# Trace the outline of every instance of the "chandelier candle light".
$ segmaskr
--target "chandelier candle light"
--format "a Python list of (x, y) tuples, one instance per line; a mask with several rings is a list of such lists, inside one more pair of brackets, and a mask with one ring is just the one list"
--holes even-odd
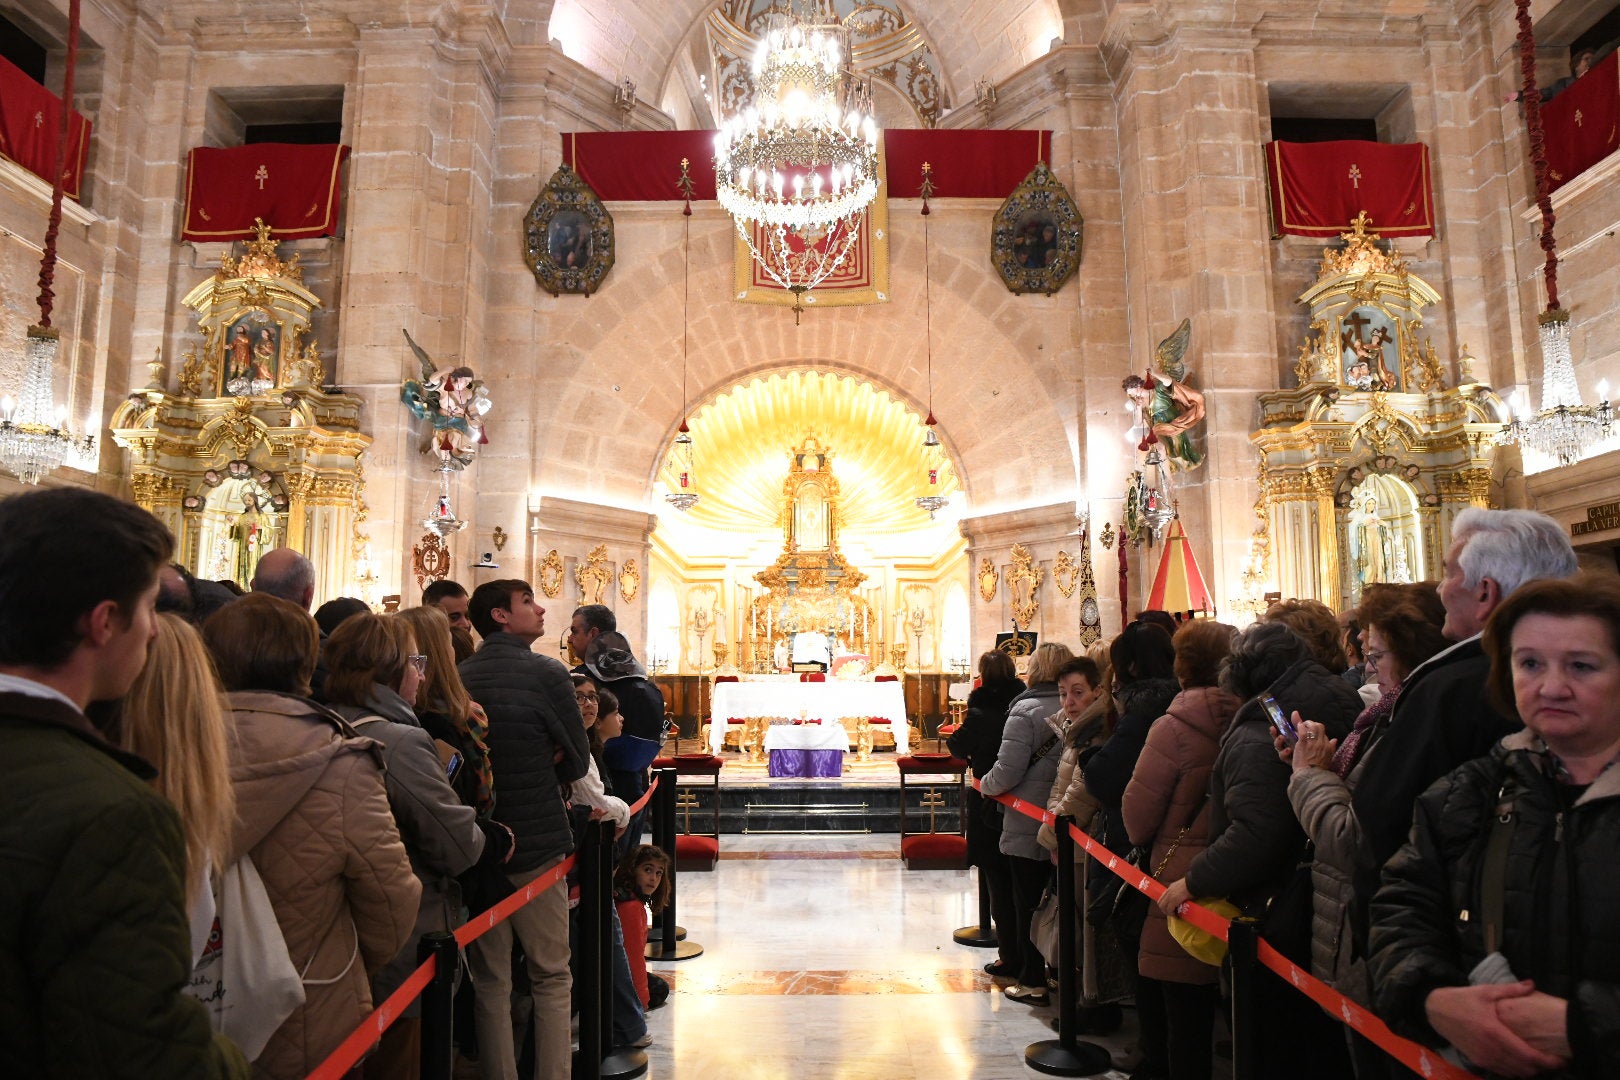
[(34, 485), (61, 465), (69, 453), (88, 456), (94, 452), (95, 440), (92, 435), (75, 436), (68, 428), (66, 407), (54, 407), (53, 378), (61, 333), (51, 326), (54, 272), (57, 259), (56, 247), (62, 212), (63, 186), (79, 36), (80, 0), (70, 0), (60, 128), (58, 135), (52, 197), (39, 278), (40, 322), (27, 329), (24, 378), (19, 402), (6, 395), (0, 402), (0, 464), (24, 483)]
[(938, 511), (946, 506), (949, 500), (943, 493), (941, 479), (945, 465), (945, 456), (936, 431), (937, 421), (932, 410), (931, 296), (930, 256), (927, 200), (933, 189), (928, 175), (931, 170), (929, 163), (923, 163), (923, 172), (925, 247), (925, 336), (927, 364), (928, 413), (926, 418), (923, 454), (923, 493), (914, 500), (916, 505), (929, 513), (930, 520), (934, 520)]
[(1544, 275), (1548, 299), (1547, 307), (1539, 316), (1539, 335), (1544, 359), (1541, 411), (1531, 414), (1527, 393), (1521, 390), (1516, 396), (1514, 415), (1502, 434), (1503, 441), (1519, 445), (1555, 459), (1561, 467), (1579, 462), (1593, 446), (1612, 435), (1612, 412), (1605, 381), (1598, 384), (1598, 405), (1584, 405), (1577, 385), (1570, 344), (1569, 311), (1560, 308), (1557, 285), (1557, 255), (1553, 230), (1555, 222), (1541, 113), (1541, 95), (1537, 85), (1534, 35), (1528, 0), (1517, 0), (1518, 39), (1523, 86), (1521, 93), (1536, 183), (1537, 202), (1542, 218), (1540, 245), (1545, 252)]
[(814, 15), (803, 19), (790, 9), (761, 41), (753, 63), (754, 102), (721, 125), (714, 140), (718, 202), (730, 213), (749, 252), (775, 283), (795, 294), (795, 314), (802, 310), (798, 302), (844, 262), (859, 233), (861, 218), (878, 193), (877, 130), (866, 95), (852, 77), (845, 91), (844, 62), (848, 37), (829, 0), (815, 0)]
[(689, 253), (690, 203), (692, 184), (688, 173), (689, 161), (683, 158), (680, 185), (687, 201), (683, 214), (683, 254), (684, 260), (683, 283), (682, 388), (682, 418), (668, 462), (671, 473), (676, 477), (677, 489), (664, 496), (676, 509), (683, 512), (689, 510), (698, 503), (700, 497), (696, 490), (695, 469), (695, 447), (687, 421), (687, 361), (688, 357), (690, 257)]

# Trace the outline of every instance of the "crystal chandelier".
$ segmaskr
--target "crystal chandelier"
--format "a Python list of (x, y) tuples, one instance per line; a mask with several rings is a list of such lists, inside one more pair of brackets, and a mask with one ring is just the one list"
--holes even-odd
[(843, 71), (848, 36), (829, 0), (815, 0), (813, 15), (797, 16), (790, 1), (787, 10), (760, 43), (753, 62), (754, 101), (720, 126), (715, 138), (717, 199), (732, 217), (752, 256), (777, 285), (794, 293), (796, 302), (843, 264), (859, 234), (861, 219), (878, 191), (877, 129), (866, 92)]
[(1598, 384), (1599, 404), (1584, 405), (1577, 385), (1570, 348), (1568, 312), (1558, 309), (1542, 313), (1539, 330), (1544, 362), (1542, 400), (1539, 412), (1531, 413), (1527, 394), (1522, 389), (1516, 397), (1514, 415), (1503, 434), (1503, 440), (1556, 459), (1560, 467), (1576, 463), (1596, 444), (1612, 435), (1613, 415), (1605, 380)]
[(94, 450), (94, 436), (76, 436), (67, 429), (65, 407), (53, 409), (52, 377), (59, 335), (56, 330), (42, 326), (30, 326), (27, 332), (26, 365), (20, 403), (8, 396), (0, 401), (0, 464), (24, 483), (34, 485), (61, 465), (69, 453), (88, 455)]
[(66, 421), (66, 408), (54, 408), (52, 384), (60, 333), (51, 326), (54, 272), (57, 259), (56, 242), (60, 226), (63, 188), (80, 23), (80, 0), (70, 0), (60, 128), (58, 138), (51, 206), (41, 260), (39, 305), (41, 321), (27, 329), (24, 378), (19, 403), (7, 396), (0, 403), (0, 465), (27, 484), (34, 485), (61, 465), (69, 453), (88, 455), (94, 451), (94, 436), (71, 434)]
[(1612, 434), (1612, 414), (1605, 383), (1598, 384), (1599, 403), (1594, 406), (1584, 405), (1577, 385), (1570, 344), (1569, 313), (1560, 307), (1557, 284), (1557, 254), (1553, 230), (1554, 217), (1541, 111), (1541, 97), (1536, 78), (1535, 42), (1528, 0), (1517, 0), (1518, 41), (1523, 82), (1522, 99), (1535, 174), (1537, 203), (1542, 217), (1541, 246), (1546, 254), (1543, 272), (1548, 298), (1547, 308), (1539, 315), (1539, 335), (1543, 357), (1543, 385), (1541, 410), (1531, 415), (1526, 394), (1519, 394), (1514, 417), (1502, 432), (1502, 439), (1555, 459), (1560, 467), (1578, 463), (1594, 445), (1605, 440)]

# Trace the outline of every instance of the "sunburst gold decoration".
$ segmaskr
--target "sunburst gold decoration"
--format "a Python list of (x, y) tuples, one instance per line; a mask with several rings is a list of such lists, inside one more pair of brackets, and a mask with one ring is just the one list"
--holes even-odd
[[(703, 429), (705, 441), (704, 500), (685, 514), (660, 519), (659, 534), (680, 532), (697, 545), (681, 544), (680, 550), (702, 550), (721, 534), (732, 533), (723, 550), (732, 550), (737, 534), (774, 538), (780, 535), (783, 476), (789, 470), (791, 452), (811, 433), (837, 454), (837, 476), (844, 490), (859, 495), (843, 500), (839, 508), (840, 533), (870, 542), (878, 538), (907, 536), (909, 544), (940, 551), (961, 540), (953, 517), (944, 513), (936, 524), (915, 503), (916, 434), (922, 418), (919, 412), (882, 390), (851, 377), (813, 371), (789, 371), (760, 377), (736, 386), (693, 411), (691, 426)], [(956, 470), (947, 464), (940, 485), (947, 495), (961, 492)], [(665, 471), (660, 477), (663, 490), (675, 490), (677, 484)], [(932, 546), (918, 533), (933, 533), (938, 543)]]

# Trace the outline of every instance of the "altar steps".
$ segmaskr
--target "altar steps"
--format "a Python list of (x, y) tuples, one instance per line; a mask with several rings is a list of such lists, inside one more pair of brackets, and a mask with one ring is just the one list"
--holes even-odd
[[(723, 835), (900, 833), (900, 789), (895, 786), (830, 782), (798, 781), (791, 784), (775, 781), (768, 783), (732, 783), (720, 785), (720, 831)], [(936, 832), (958, 831), (961, 789), (956, 783), (946, 782), (935, 785), (918, 784), (908, 787), (907, 823), (909, 832), (927, 831), (931, 812)], [(696, 785), (682, 788), (682, 795), (695, 797), (695, 804), (684, 799), (677, 811), (678, 828), (702, 833), (712, 827), (714, 788)]]

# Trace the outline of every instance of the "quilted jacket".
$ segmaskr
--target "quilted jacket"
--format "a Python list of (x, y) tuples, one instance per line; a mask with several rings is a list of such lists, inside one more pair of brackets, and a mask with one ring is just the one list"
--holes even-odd
[[(1019, 708), (1016, 704), (1004, 728), (1003, 739), (995, 764), (981, 780), (981, 792), (987, 796), (1009, 793), (1038, 806), (1044, 806), (1056, 775), (1067, 721), (1060, 709), (1050, 712), (1043, 709)], [(1038, 821), (1019, 812), (1005, 811), (999, 845), (1004, 854), (1045, 862), (1048, 855), (1037, 842)], [(1033, 699), (1026, 697), (1020, 700), (1026, 703)], [(1045, 753), (1035, 757), (1044, 747)]]
[[(452, 931), (463, 923), (461, 892), (456, 877), (477, 863), (485, 847), (485, 836), (478, 826), (475, 811), (461, 802), (447, 779), (434, 743), (403, 699), (392, 689), (375, 684), (367, 706), (337, 706), (333, 709), (354, 725), (357, 732), (381, 743), (388, 800), (415, 873), (422, 884), (422, 895), (414, 928), (403, 949), (372, 979), (374, 998), (384, 1000), (419, 966), (416, 943), (423, 933)], [(408, 1006), (404, 1015), (420, 1016), (419, 1000)]]
[[(1185, 878), (1194, 897), (1225, 897), (1250, 914), (1258, 914), (1287, 885), (1307, 840), (1287, 798), (1291, 767), (1280, 759), (1273, 745), (1268, 715), (1257, 697), (1244, 702), (1223, 735), (1211, 777), (1209, 845), (1191, 864)], [(1288, 667), (1267, 689), (1286, 713), (1324, 724), (1328, 738), (1343, 738), (1362, 708), (1358, 693), (1314, 660), (1306, 658)]]
[(549, 864), (573, 851), (573, 833), (558, 785), (585, 776), (589, 759), (588, 739), (567, 668), (560, 661), (534, 653), (521, 638), (501, 631), (485, 638), (478, 651), (458, 667), (468, 693), (484, 707), (491, 724), (487, 740), (500, 787), (494, 818), (512, 830), (516, 848), (505, 870), (515, 876)]
[(308, 700), (278, 693), (240, 692), (229, 695), (233, 716), (231, 776), (239, 807), (230, 858), (249, 852), (261, 876), (295, 968), (304, 974), (306, 1001), (275, 1033), (254, 1065), (254, 1076), (268, 1080), (301, 1080), (335, 1048), (371, 1010), (370, 974), (388, 963), (410, 941), (422, 888), (411, 867), (386, 796), (378, 742), (357, 736), (341, 718)]
[(1546, 1076), (1605, 1080), (1620, 1075), (1620, 935), (1615, 928), (1615, 901), (1620, 892), (1620, 767), (1610, 767), (1576, 799), (1548, 777), (1547, 752), (1526, 730), (1505, 737), (1489, 756), (1471, 761), (1437, 781), (1419, 798), (1409, 841), (1383, 868), (1383, 884), (1373, 901), (1370, 965), (1378, 1012), (1398, 1034), (1437, 1046), (1441, 1041), (1425, 1017), (1424, 1002), (1430, 990), (1467, 984), (1469, 973), (1486, 954), (1480, 888), (1482, 856), (1502, 799), (1511, 800), (1514, 812), (1506, 864), (1501, 951), (1516, 978), (1533, 980), (1536, 989), (1569, 1001), (1566, 1029), (1573, 1057), (1570, 1069)]
[(248, 1077), (248, 1065), (231, 1042), (213, 1033), (203, 1006), (183, 992), (192, 968), (184, 896), (186, 850), (177, 813), (147, 783), (156, 774), (149, 764), (106, 743), (79, 712), (62, 702), (5, 692), (0, 703), (0, 915), (0, 1076), (45, 1080)]
[[(1209, 779), (1222, 733), (1241, 703), (1233, 694), (1212, 686), (1185, 689), (1172, 700), (1165, 715), (1152, 724), (1123, 798), (1122, 810), (1127, 832), (1133, 844), (1152, 844), (1149, 868), (1165, 884), (1181, 879), (1196, 855), (1207, 845), (1209, 824)], [(1193, 958), (1171, 938), (1164, 913), (1151, 904), (1141, 940), (1138, 969), (1142, 975), (1158, 980), (1209, 986), (1217, 981), (1217, 969)]]

